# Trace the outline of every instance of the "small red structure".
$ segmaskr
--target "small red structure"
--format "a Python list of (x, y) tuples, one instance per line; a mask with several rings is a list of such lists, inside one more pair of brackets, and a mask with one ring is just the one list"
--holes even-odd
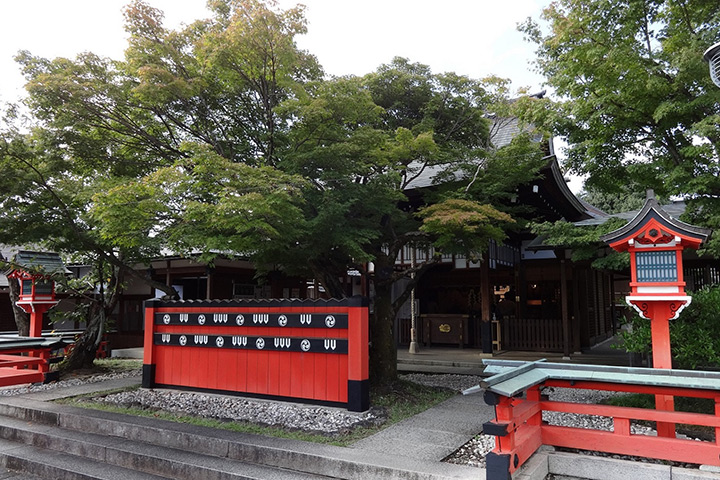
[(0, 386), (45, 382), (55, 379), (57, 372), (50, 372), (50, 357), (52, 351), (62, 349), (66, 344), (59, 338), (42, 338), (43, 315), (58, 302), (55, 297), (55, 287), (51, 275), (58, 273), (66, 273), (65, 267), (59, 255), (55, 253), (24, 251), (19, 251), (12, 260), (13, 269), (5, 275), (9, 278), (17, 278), (21, 285), (17, 305), (30, 314), (29, 338), (12, 335), (0, 337)]
[[(487, 456), (486, 480), (511, 480), (512, 476), (541, 445), (646, 457), (697, 464), (720, 465), (720, 409), (714, 414), (705, 414), (579, 403), (551, 401), (542, 392), (544, 387), (610, 391), (711, 399), (720, 406), (720, 373), (712, 372), (588, 365), (492, 360), (484, 360), (487, 373), (496, 374), (482, 382), (485, 402), (495, 408), (496, 418), (483, 425), (483, 433), (496, 436), (496, 446)], [(638, 420), (670, 425), (677, 423), (705, 426), (715, 430), (715, 439), (711, 441), (637, 434), (632, 432), (631, 423)], [(542, 417), (544, 411), (597, 416), (613, 419), (609, 430), (586, 426), (572, 427), (547, 424)]]
[[(603, 240), (616, 250), (631, 253), (631, 293), (625, 300), (643, 316), (651, 320), (653, 359), (653, 369), (561, 364), (484, 361), (488, 366), (484, 372), (497, 374), (482, 383), (486, 403), (495, 406), (496, 419), (484, 425), (484, 433), (496, 436), (496, 447), (487, 457), (487, 480), (507, 480), (542, 444), (720, 466), (720, 373), (672, 370), (669, 323), (692, 300), (685, 293), (682, 264), (683, 248), (697, 248), (710, 236), (710, 230), (686, 224), (673, 218), (664, 211), (650, 192), (642, 210), (625, 226), (604, 236)], [(579, 388), (612, 391), (655, 394), (656, 410), (561, 402), (551, 402), (541, 394), (542, 387)], [(612, 431), (546, 425), (542, 420), (542, 411), (552, 411), (613, 418)], [(673, 396), (714, 399), (716, 406), (716, 415), (707, 415), (674, 411)], [(715, 429), (715, 439), (712, 443), (676, 438), (675, 423), (707, 426)], [(631, 434), (631, 420), (654, 421), (657, 425), (658, 437)]]
[(29, 337), (42, 337), (43, 315), (58, 302), (55, 297), (55, 285), (50, 275), (60, 272), (64, 274), (65, 268), (60, 256), (56, 253), (25, 251), (19, 251), (15, 256), (12, 263), (17, 267), (7, 274), (7, 278), (17, 278), (20, 283), (19, 300), (15, 303), (30, 314), (30, 324)]
[(352, 411), (366, 411), (369, 407), (369, 370), (368, 303), (366, 298), (354, 297), (341, 300), (281, 300), (147, 301), (145, 307), (145, 331), (143, 377), (142, 387), (176, 387), (264, 397), (289, 399), (344, 406)]
[[(643, 317), (651, 320), (653, 368), (672, 369), (669, 321), (677, 317), (684, 308), (691, 303), (691, 297), (685, 295), (682, 262), (682, 253), (684, 248), (698, 249), (710, 234), (710, 230), (690, 225), (674, 219), (661, 208), (651, 191), (642, 210), (625, 226), (601, 238), (612, 248), (620, 252), (629, 251), (631, 258), (631, 293), (625, 300)], [(673, 397), (659, 394), (656, 398), (656, 407), (660, 410), (674, 410)], [(658, 424), (658, 435), (675, 437), (675, 429), (673, 424)]]

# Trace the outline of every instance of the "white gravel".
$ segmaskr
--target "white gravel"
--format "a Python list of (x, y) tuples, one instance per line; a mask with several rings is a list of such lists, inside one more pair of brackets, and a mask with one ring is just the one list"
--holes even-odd
[(30, 393), (42, 392), (59, 388), (76, 386), (93, 383), (96, 383), (108, 380), (138, 376), (142, 375), (142, 369), (134, 369), (121, 372), (102, 374), (96, 374), (88, 376), (82, 376), (66, 378), (62, 380), (44, 384), (38, 384), (26, 385), (18, 387), (4, 387), (0, 388), (0, 396), (7, 396), (20, 395)]
[(193, 415), (223, 420), (242, 421), (326, 434), (341, 434), (357, 426), (371, 424), (380, 420), (375, 410), (362, 413), (351, 412), (340, 408), (314, 406), (285, 402), (258, 400), (220, 395), (161, 389), (154, 390), (140, 389), (95, 398), (99, 402), (127, 406), (136, 406), (180, 414)]

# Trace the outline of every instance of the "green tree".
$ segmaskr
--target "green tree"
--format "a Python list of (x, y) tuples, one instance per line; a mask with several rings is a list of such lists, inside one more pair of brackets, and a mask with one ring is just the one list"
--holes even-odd
[[(396, 271), (394, 262), (403, 247), (424, 244), (479, 257), (490, 238), (500, 241), (511, 218), (488, 205), (510, 197), (520, 180), (536, 175), (542, 153), (528, 135), (520, 135), (509, 147), (495, 148), (491, 143), (489, 114), (507, 115), (506, 82), (494, 79), (484, 82), (453, 74), (433, 74), (428, 67), (399, 58), (364, 77), (324, 79), (315, 58), (295, 47), (294, 36), (306, 32), (302, 7), (279, 12), (271, 2), (212, 0), (213, 16), (175, 31), (163, 28), (161, 12), (137, 0), (125, 12), (130, 41), (124, 62), (83, 54), (75, 60), (37, 58), (24, 51), (18, 57), (28, 80), (28, 106), (35, 122), (28, 133), (10, 129), (2, 137), (3, 188), (0, 241), (46, 242), (54, 251), (83, 253), (96, 268), (97, 285), (105, 288), (99, 319), (107, 318), (127, 277), (143, 277), (133, 266), (146, 262), (168, 247), (179, 253), (201, 250), (209, 262), (217, 252), (251, 256), (261, 273), (280, 267), (285, 273), (317, 277), (334, 297), (347, 295), (338, 279), (355, 267), (370, 275), (376, 296), (372, 321), (372, 376), (377, 385), (395, 380), (396, 353), (392, 330), (395, 314), (409, 294), (411, 285), (395, 298), (391, 288), (398, 279), (414, 275), (415, 281), (435, 263), (419, 264), (414, 270)], [(83, 362), (92, 360), (101, 322), (90, 322)], [(438, 207), (419, 210), (431, 202)], [(171, 286), (157, 285), (172, 294)]]
[(646, 192), (637, 190), (633, 190), (631, 185), (620, 186), (620, 191), (611, 193), (600, 190), (596, 187), (588, 186), (580, 193), (579, 198), (608, 214), (613, 214), (641, 209), (646, 199)]
[[(305, 177), (313, 187), (306, 192), (306, 232), (293, 248), (272, 254), (290, 271), (314, 275), (334, 297), (347, 295), (338, 280), (352, 267), (369, 277), (374, 295), (374, 312), (371, 318), (371, 379), (375, 385), (387, 385), (396, 379), (396, 346), (393, 333), (394, 319), (416, 282), (438, 263), (438, 258), (405, 270), (397, 270), (395, 261), (404, 247), (435, 247), (437, 252), (458, 253), (479, 258), (491, 239), (502, 240), (505, 236), (502, 226), (512, 225), (512, 219), (487, 203), (501, 197), (508, 198), (518, 185), (494, 167), (500, 165), (537, 172), (541, 152), (526, 146), (523, 155), (502, 155), (492, 149), (489, 136), (491, 121), (486, 117), (499, 97), (493, 94), (491, 84), (452, 74), (433, 74), (427, 66), (400, 58), (363, 77), (346, 77), (320, 82), (309, 88), (307, 95), (284, 104), (297, 118), (289, 134), (289, 148), (280, 167)], [(405, 280), (405, 289), (398, 291), (399, 280)], [(422, 189), (415, 188), (422, 178)], [(436, 205), (423, 209), (429, 202)]]
[[(5, 175), (1, 178), (0, 241), (11, 244), (39, 244), (97, 266), (94, 284), (103, 290), (88, 312), (88, 327), (67, 362), (71, 368), (93, 362), (101, 333), (128, 276), (174, 294), (172, 287), (152, 281), (133, 267), (161, 254), (164, 247), (197, 244), (198, 228), (207, 229), (208, 237), (203, 239), (208, 249), (248, 249), (249, 236), (255, 245), (274, 239), (273, 232), (283, 220), (289, 223), (297, 204), (298, 181), (275, 170), (276, 152), (287, 132), (288, 118), (277, 115), (275, 107), (301, 90), (303, 82), (322, 73), (313, 57), (296, 48), (293, 38), (306, 30), (301, 7), (279, 13), (260, 1), (212, 1), (213, 16), (173, 32), (162, 27), (162, 13), (137, 0), (126, 9), (126, 23), (130, 38), (125, 61), (113, 61), (86, 52), (73, 60), (62, 58), (47, 60), (22, 51), (17, 57), (27, 80), (29, 118), (25, 125), (23, 119), (8, 117), (0, 139), (0, 161)], [(218, 222), (210, 224), (206, 205), (211, 205)]]
[(575, 262), (582, 261), (592, 261), (593, 268), (612, 271), (621, 271), (630, 267), (630, 258), (628, 253), (610, 252), (603, 256), (599, 256), (599, 251), (604, 251), (605, 243), (600, 240), (602, 236), (623, 226), (627, 222), (619, 218), (612, 218), (602, 224), (589, 226), (577, 226), (572, 223), (564, 221), (535, 223), (531, 225), (533, 233), (543, 237), (543, 242), (548, 245), (572, 249), (571, 259)]
[[(688, 221), (714, 228), (719, 227), (720, 170), (720, 89), (712, 85), (702, 55), (705, 49), (716, 42), (720, 24), (720, 4), (714, 0), (559, 0), (545, 9), (542, 16), (549, 26), (547, 32), (530, 19), (521, 28), (539, 47), (537, 65), (561, 99), (553, 108), (547, 108), (545, 117), (569, 143), (568, 164), (576, 173), (588, 175), (587, 184), (611, 194), (621, 193), (623, 185), (633, 179), (641, 192), (650, 187), (663, 197), (678, 195), (688, 200)], [(716, 238), (708, 245), (715, 253), (720, 252), (720, 243)]]

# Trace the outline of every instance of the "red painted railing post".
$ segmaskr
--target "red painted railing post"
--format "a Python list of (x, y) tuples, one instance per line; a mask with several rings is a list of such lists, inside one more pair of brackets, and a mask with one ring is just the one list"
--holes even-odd
[(348, 410), (360, 412), (368, 410), (370, 406), (369, 385), (369, 325), (368, 310), (364, 304), (365, 299), (359, 299), (361, 304), (348, 307)]
[(145, 302), (144, 327), (144, 343), (143, 356), (142, 379), (142, 388), (152, 388), (155, 383), (155, 372), (156, 368), (155, 363), (154, 352), (155, 348), (153, 340), (155, 331), (155, 314), (159, 300), (149, 300)]
[(483, 433), (495, 436), (496, 445), (492, 452), (488, 453), (486, 457), (487, 480), (510, 480), (513, 474), (542, 444), (542, 422), (541, 399), (539, 386), (527, 390), (527, 400), (513, 398), (486, 392), (485, 397), (486, 404), (495, 406), (496, 419), (483, 425)]
[[(715, 407), (714, 412), (716, 417), (720, 418), (720, 396), (714, 398), (715, 403)], [(716, 427), (715, 430), (715, 444), (719, 446), (720, 446), (720, 427)]]

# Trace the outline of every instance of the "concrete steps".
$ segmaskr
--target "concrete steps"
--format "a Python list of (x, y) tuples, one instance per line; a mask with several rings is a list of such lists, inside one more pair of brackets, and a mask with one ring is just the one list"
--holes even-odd
[[(33, 467), (22, 470), (34, 471), (51, 468), (55, 471), (69, 465), (74, 471), (82, 467), (82, 475), (69, 477), (69, 473), (63, 470), (63, 478), (129, 478), (154, 479), (165, 478), (182, 479), (236, 479), (240, 480), (273, 479), (309, 480), (323, 477), (280, 470), (207, 455), (103, 435), (76, 431), (4, 417), (0, 430), (0, 437), (17, 445), (6, 453), (15, 463), (10, 469), (32, 462)], [(30, 449), (17, 448), (18, 443), (27, 445)]]
[(479, 470), (473, 468), (381, 454), (355, 449), (313, 444), (298, 441), (244, 434), (153, 419), (76, 408), (19, 397), (0, 398), (0, 465), (50, 479), (148, 480), (164, 478), (202, 480), (241, 479), (265, 480), (284, 479), (293, 480), (326, 478), (357, 479), (379, 478), (388, 479), (440, 480), (478, 478)]
[(164, 480), (168, 478), (144, 473), (102, 463), (62, 452), (22, 444), (5, 440), (0, 440), (0, 461), (4, 467), (17, 472), (23, 472), (16, 478), (26, 478), (25, 473), (33, 475), (40, 479), (85, 480), (101, 479), (106, 480)]

